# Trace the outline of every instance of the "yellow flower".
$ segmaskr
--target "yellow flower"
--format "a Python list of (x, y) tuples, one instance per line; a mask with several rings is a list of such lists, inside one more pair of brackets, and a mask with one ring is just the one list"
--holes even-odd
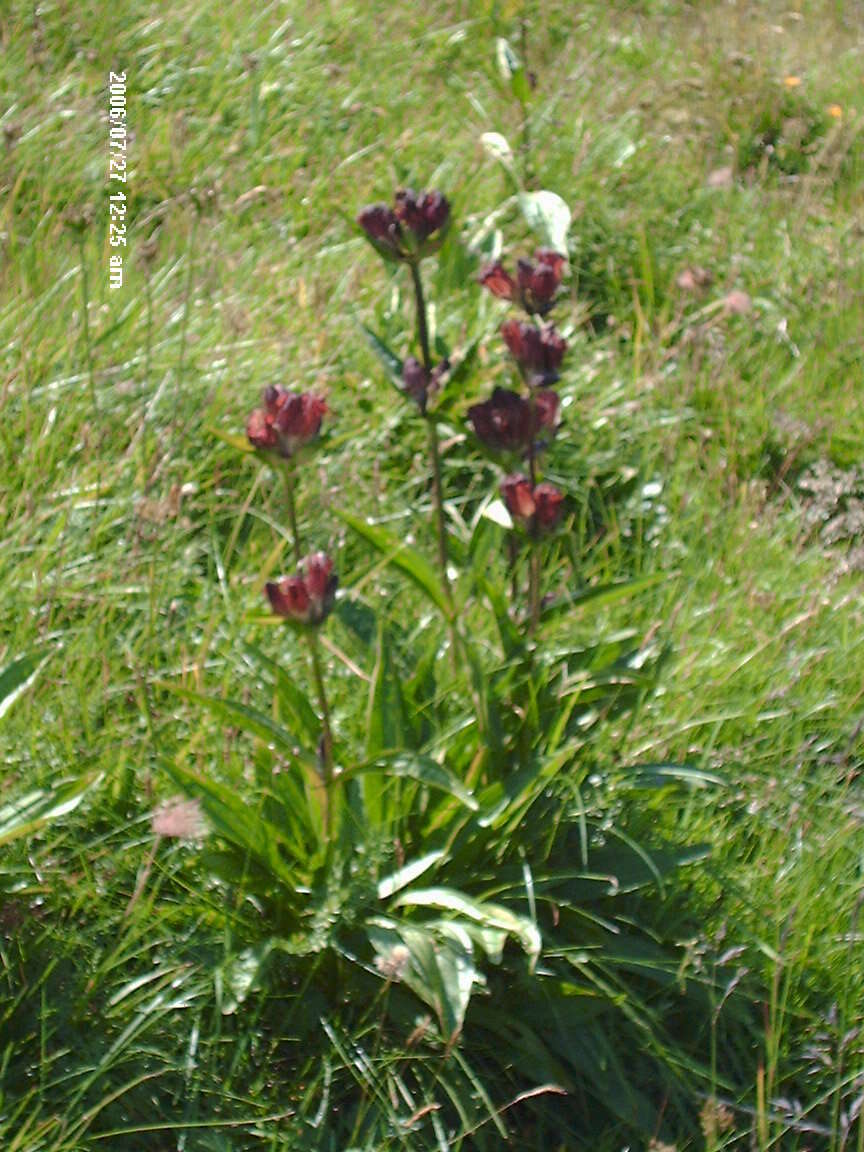
[(795, 88), (801, 85), (801, 78), (795, 75), (787, 75), (783, 81), (784, 85), (788, 88)]
[(838, 104), (831, 104), (828, 108), (828, 114), (835, 119), (841, 119), (843, 115), (843, 108)]

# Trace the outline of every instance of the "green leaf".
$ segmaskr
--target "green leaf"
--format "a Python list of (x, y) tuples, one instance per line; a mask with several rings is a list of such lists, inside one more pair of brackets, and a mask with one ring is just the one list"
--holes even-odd
[(296, 878), (280, 853), (280, 845), (285, 847), (296, 857), (302, 858), (302, 844), (296, 839), (292, 842), (285, 834), (288, 830), (287, 821), (284, 831), (268, 821), (235, 790), (208, 776), (195, 773), (178, 764), (165, 760), (164, 765), (167, 772), (186, 793), (199, 800), (214, 832), (247, 853), (275, 879), (293, 890), (296, 884)]
[[(461, 1031), (474, 984), (480, 980), (474, 961), (471, 936), (457, 924), (440, 925), (435, 929), (383, 920), (370, 922), (367, 931), (371, 944), (381, 959), (388, 963), (400, 962), (400, 978), (425, 1003), (435, 1011), (446, 1040), (451, 1043)], [(405, 953), (404, 963), (400, 951)]]
[(626, 782), (629, 787), (648, 789), (659, 789), (683, 784), (698, 788), (713, 786), (724, 786), (726, 782), (723, 777), (685, 764), (659, 763), (624, 767), (618, 770), (626, 775)]
[(336, 514), (355, 532), (375, 548), (385, 559), (387, 563), (403, 572), (437, 609), (450, 621), (453, 617), (453, 609), (434, 568), (421, 554), (379, 526), (337, 509)]
[(217, 1002), (221, 1002), (221, 1015), (232, 1015), (244, 1002), (260, 980), (262, 970), (274, 947), (272, 941), (266, 941), (259, 945), (232, 956), (216, 970)]
[(245, 642), (242, 647), (256, 663), (271, 674), (277, 691), (281, 713), (285, 714), (296, 730), (303, 735), (309, 744), (315, 746), (320, 735), (321, 725), (317, 713), (306, 695), (277, 661), (269, 657), (256, 646)]
[(488, 155), (502, 166), (518, 185), (518, 177), (516, 173), (514, 153), (506, 137), (497, 132), (486, 132), (481, 135), (481, 144)]
[(588, 587), (572, 594), (557, 598), (544, 606), (540, 619), (544, 621), (558, 616), (572, 608), (583, 606), (590, 603), (597, 607), (606, 606), (636, 595), (668, 578), (668, 574), (660, 572), (634, 580), (611, 582), (613, 583)]
[(373, 759), (383, 753), (396, 751), (406, 746), (408, 729), (404, 701), (399, 677), (393, 664), (391, 646), (383, 621), (379, 626), (376, 663), (370, 690), (367, 724), (366, 753), (368, 759)]
[(483, 506), (480, 515), (484, 518), (501, 527), (507, 530), (513, 530), (514, 523), (509, 511), (504, 503), (501, 499), (496, 498), (490, 501)]
[(244, 435), (237, 433), (231, 433), (217, 427), (209, 426), (207, 430), (209, 434), (236, 450), (241, 452), (246, 455), (258, 455), (263, 461), (267, 458), (255, 448)]
[(384, 777), (409, 778), (427, 786), (449, 793), (471, 810), (477, 810), (477, 802), (471, 794), (455, 776), (430, 757), (417, 754), (397, 753), (390, 757), (379, 757), (373, 762), (347, 767), (338, 778), (342, 780), (378, 772)]
[(513, 936), (522, 946), (533, 966), (540, 954), (542, 943), (539, 931), (531, 919), (514, 913), (502, 905), (476, 900), (452, 889), (441, 887), (407, 891), (394, 902), (396, 907), (409, 905), (428, 907), (454, 912), (486, 928), (505, 932)]
[(56, 820), (77, 808), (87, 792), (103, 778), (99, 777), (75, 781), (51, 790), (35, 790), (8, 802), (0, 808), (0, 847), (15, 840), (31, 835), (47, 824)]
[(16, 701), (32, 684), (49, 656), (41, 652), (26, 655), (13, 660), (0, 671), (0, 719), (4, 716)]
[(510, 83), (511, 90), (514, 96), (524, 108), (530, 103), (532, 96), (532, 90), (528, 75), (524, 68), (520, 66), (512, 75)]
[(450, 420), (454, 422), (461, 420), (461, 408), (465, 398), (466, 383), (475, 366), (483, 336), (477, 335), (450, 357), (451, 367), (447, 374), (441, 391), (437, 397), (432, 397), (430, 411), (434, 418)]
[(525, 69), (509, 42), (504, 38), (498, 38), (496, 42), (496, 57), (499, 73), (504, 81), (508, 84), (513, 95), (522, 105), (526, 105), (531, 99), (531, 89)]
[(295, 736), (264, 713), (232, 700), (200, 694), (189, 689), (163, 681), (160, 685), (175, 695), (198, 705), (231, 726), (246, 731), (267, 743), (273, 745), (292, 759), (310, 767), (316, 767), (316, 760), (313, 754), (299, 747)]
[(379, 898), (383, 900), (388, 898), (424, 874), (442, 860), (446, 854), (444, 850), (435, 850), (406, 864), (395, 872), (379, 881), (377, 890)]
[(388, 380), (395, 386), (400, 395), (404, 397), (403, 376), (403, 362), (375, 332), (374, 330), (362, 322), (357, 321), (367, 343), (383, 367)]
[(496, 61), (499, 74), (504, 81), (509, 83), (514, 72), (520, 68), (521, 64), (518, 57), (507, 39), (499, 36), (496, 40)]
[(498, 584), (481, 573), (475, 572), (478, 588), (487, 599), (493, 611), (504, 651), (507, 658), (512, 658), (524, 649), (524, 639), (510, 616), (508, 596), (505, 590)]
[(568, 252), (567, 239), (572, 217), (571, 211), (565, 201), (556, 193), (546, 190), (533, 192), (521, 192), (519, 198), (520, 206), (527, 225), (545, 244), (566, 256)]

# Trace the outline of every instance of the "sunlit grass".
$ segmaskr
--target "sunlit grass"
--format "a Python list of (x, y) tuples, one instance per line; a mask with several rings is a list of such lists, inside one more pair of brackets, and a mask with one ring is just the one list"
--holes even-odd
[[(411, 304), (399, 282), (387, 286), (343, 218), (403, 179), (445, 187), (470, 238), (509, 189), (478, 143), (484, 130), (516, 135), (518, 115), (495, 83), (494, 36), (512, 35), (518, 11), (486, 4), (366, 5), (23, 4), (0, 13), (0, 390), (1, 665), (27, 651), (51, 653), (37, 681), (3, 720), (4, 794), (102, 775), (94, 800), (0, 860), (0, 1093), (0, 1138), (15, 1152), (76, 1152), (83, 1148), (327, 1148), (321, 1106), (356, 1084), (380, 1110), (393, 1147), (411, 1147), (390, 1097), (404, 1088), (404, 1052), (379, 1049), (369, 1020), (351, 1037), (319, 1028), (320, 1004), (297, 1009), (290, 974), (240, 1013), (223, 1014), (224, 969), (242, 945), (242, 915), (185, 868), (187, 848), (163, 843), (154, 855), (148, 813), (171, 789), (162, 765), (201, 720), (163, 694), (164, 680), (238, 694), (258, 681), (240, 652), (263, 580), (288, 554), (278, 482), (216, 435), (237, 432), (263, 384), (275, 379), (329, 389), (335, 422), (301, 501), (301, 525), (315, 547), (339, 548), (344, 534), (330, 507), (370, 510), (398, 525), (408, 503), (426, 502), (420, 436), (396, 405), (353, 321), (374, 313), (384, 331), (404, 329)], [(804, 464), (824, 456), (845, 467), (864, 458), (861, 331), (861, 52), (854, 9), (836, 3), (686, 6), (659, 2), (621, 6), (546, 4), (532, 16), (531, 46), (541, 94), (532, 137), (540, 179), (573, 207), (573, 292), (591, 323), (573, 335), (560, 463), (579, 508), (590, 581), (664, 572), (624, 618), (672, 650), (660, 693), (597, 749), (626, 763), (685, 759), (726, 779), (656, 813), (657, 823), (683, 843), (709, 842), (714, 856), (653, 910), (666, 937), (681, 940), (681, 966), (712, 969), (727, 948), (743, 947), (721, 967), (720, 986), (736, 985), (714, 1022), (716, 1092), (734, 1111), (723, 1146), (861, 1148), (860, 976), (862, 629), (860, 573), (842, 574), (843, 556), (803, 537), (794, 481)], [(107, 290), (105, 83), (109, 66), (129, 71), (131, 237), (123, 290)], [(493, 1148), (522, 1121), (518, 1105), (499, 1118), (474, 1081), (472, 1051), (448, 1091), (469, 1101), (479, 1147)], [(97, 223), (85, 239), (96, 403), (89, 396), (80, 253), (63, 212), (92, 205)], [(202, 769), (232, 763), (237, 739), (209, 724), (195, 751)], [(766, 151), (772, 131), (805, 119), (802, 152)], [(692, 296), (675, 287), (684, 265), (708, 268), (714, 284)], [(438, 323), (454, 340), (474, 318), (440, 301)], [(586, 1119), (572, 1146), (622, 1146), (625, 1135), (592, 1131)], [(348, 543), (348, 585), (367, 588), (368, 557)], [(733, 288), (751, 295), (749, 314), (726, 317), (716, 305)], [(309, 1045), (308, 1075), (286, 1083), (298, 1044)], [(709, 172), (744, 163), (731, 187), (708, 188)], [(417, 1147), (448, 1146), (428, 1112)], [(353, 681), (333, 657), (338, 710)], [(492, 332), (496, 320), (479, 298), (469, 305)], [(445, 477), (462, 482), (457, 459), (445, 453)], [(517, 1138), (540, 1147), (545, 1133), (525, 1130)], [(493, 343), (480, 359), (497, 372)]]

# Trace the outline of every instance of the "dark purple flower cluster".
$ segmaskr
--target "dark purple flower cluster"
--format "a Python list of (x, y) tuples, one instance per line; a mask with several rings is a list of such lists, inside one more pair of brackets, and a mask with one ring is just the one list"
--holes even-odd
[(299, 450), (309, 444), (318, 437), (327, 406), (323, 398), (312, 393), (296, 393), (279, 386), (270, 386), (265, 390), (261, 407), (252, 411), (247, 421), (246, 430), (248, 440), (257, 449), (288, 459), (296, 455)]
[(468, 408), (468, 416), (479, 439), (488, 447), (497, 451), (505, 451), (525, 454), (534, 443), (539, 433), (545, 431), (551, 434), (555, 430), (558, 408), (558, 397), (552, 390), (539, 390), (527, 399), (512, 391), (495, 387), (491, 399)]
[(518, 453), (529, 461), (530, 477), (517, 472), (507, 476), (501, 486), (502, 497), (514, 520), (525, 526), (532, 535), (555, 526), (563, 512), (564, 496), (553, 484), (536, 482), (536, 458), (555, 431), (559, 406), (557, 394), (549, 387), (557, 382), (568, 343), (546, 318), (558, 297), (566, 259), (552, 249), (537, 249), (532, 259), (518, 259), (514, 277), (499, 260), (484, 267), (479, 278), (481, 285), (498, 298), (512, 302), (523, 309), (530, 319), (509, 318), (501, 327), (501, 335), (518, 368), (527, 395), (496, 387), (490, 400), (472, 406), (467, 414), (478, 438), (490, 449)]
[(387, 260), (414, 263), (437, 250), (445, 237), (450, 218), (450, 206), (448, 201), (439, 191), (423, 191), (418, 193), (410, 189), (401, 189), (395, 194), (393, 207), (381, 202), (364, 207), (358, 215), (357, 222), (376, 251)]
[(551, 528), (556, 524), (562, 512), (563, 494), (553, 485), (545, 482), (533, 485), (528, 477), (521, 474), (514, 474), (505, 478), (500, 487), (501, 493), (507, 508), (513, 518), (526, 526), (533, 521), (541, 528)]
[(306, 557), (301, 563), (296, 573), (275, 582), (268, 582), (265, 587), (266, 594), (274, 613), (297, 623), (316, 626), (322, 623), (333, 608), (338, 579), (332, 570), (332, 561), (323, 551)]
[(533, 260), (525, 258), (518, 259), (515, 278), (506, 270), (499, 260), (485, 266), (480, 273), (480, 283), (498, 298), (518, 303), (528, 314), (544, 316), (551, 310), (559, 291), (566, 259), (552, 249), (542, 248), (535, 251)]

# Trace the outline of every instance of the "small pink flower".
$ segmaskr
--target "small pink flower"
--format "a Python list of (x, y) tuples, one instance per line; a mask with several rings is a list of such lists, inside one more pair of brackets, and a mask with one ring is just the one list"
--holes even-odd
[(153, 814), (151, 821), (152, 830), (157, 836), (187, 840), (197, 840), (203, 838), (207, 830), (205, 821), (199, 803), (195, 800), (186, 800), (175, 798), (161, 805)]
[(750, 312), (752, 308), (752, 300), (748, 293), (742, 290), (733, 290), (728, 293), (723, 302), (725, 311), (731, 315), (744, 315)]
[(302, 624), (319, 625), (328, 616), (334, 604), (338, 578), (332, 571), (332, 560), (324, 553), (320, 552), (304, 558), (296, 574), (265, 584), (265, 591), (274, 613)]

